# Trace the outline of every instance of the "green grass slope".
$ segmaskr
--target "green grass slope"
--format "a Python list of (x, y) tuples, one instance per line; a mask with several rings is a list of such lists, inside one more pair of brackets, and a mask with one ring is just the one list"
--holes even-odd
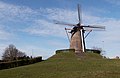
[(45, 61), (30, 65), (18, 67), (10, 69), (0, 70), (0, 78), (120, 78), (120, 60), (117, 60), (103, 59), (100, 55), (92, 53), (86, 53), (81, 57), (74, 54), (74, 52), (61, 52), (59, 53), (58, 53), (47, 60)]

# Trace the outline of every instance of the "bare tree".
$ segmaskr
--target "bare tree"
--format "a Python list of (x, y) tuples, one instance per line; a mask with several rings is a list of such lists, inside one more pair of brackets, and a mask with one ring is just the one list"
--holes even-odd
[(3, 54), (2, 59), (6, 61), (10, 61), (17, 60), (18, 57), (22, 57), (25, 56), (25, 53), (22, 52), (17, 49), (16, 48), (13, 44), (11, 44), (6, 48), (5, 49), (5, 50)]
[(19, 51), (18, 50), (17, 57), (22, 57), (27, 55), (23, 52)]

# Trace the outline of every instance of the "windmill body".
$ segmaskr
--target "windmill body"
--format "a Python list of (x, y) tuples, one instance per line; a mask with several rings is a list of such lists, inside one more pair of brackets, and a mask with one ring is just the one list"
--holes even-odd
[(82, 44), (81, 31), (79, 29), (75, 32), (73, 32), (70, 40), (70, 49), (75, 49), (75, 52), (78, 53), (79, 53), (83, 52), (82, 48)]

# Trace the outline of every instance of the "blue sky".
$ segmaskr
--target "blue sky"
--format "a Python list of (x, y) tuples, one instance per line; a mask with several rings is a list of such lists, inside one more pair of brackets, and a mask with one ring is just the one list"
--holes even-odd
[(0, 0), (0, 51), (0, 56), (2, 56), (2, 52), (3, 54), (5, 48), (10, 44), (14, 44), (18, 49), (24, 52), (28, 55), (31, 56), (31, 55), (36, 56), (41, 56), (45, 59), (53, 55), (53, 53), (54, 55), (56, 50), (61, 49), (69, 48), (69, 42), (68, 40), (64, 29), (65, 27), (70, 28), (70, 27), (62, 25), (56, 25), (53, 20), (56, 20), (69, 23), (74, 24), (78, 23), (77, 14), (77, 4), (79, 3), (82, 7), (82, 23), (86, 25), (99, 25), (106, 26), (106, 31), (94, 31), (88, 36), (86, 40), (86, 44), (87, 48), (91, 48), (95, 46), (101, 48), (106, 51), (105, 52), (105, 56), (110, 57), (120, 56), (119, 45), (120, 47), (120, 38), (119, 34), (120, 24), (120, 1), (118, 0)]

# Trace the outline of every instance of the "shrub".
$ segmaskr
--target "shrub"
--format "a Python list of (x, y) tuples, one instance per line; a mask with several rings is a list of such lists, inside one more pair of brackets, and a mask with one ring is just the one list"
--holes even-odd
[(3, 69), (7, 69), (16, 67), (21, 66), (27, 65), (35, 63), (40, 62), (42, 61), (42, 57), (35, 57), (37, 58), (25, 59), (20, 60), (9, 62), (1, 62), (0, 65), (0, 70)]
[(101, 51), (100, 50), (88, 49), (85, 51), (90, 52), (100, 54), (101, 54)]
[(61, 49), (63, 50), (58, 50), (57, 49), (56, 54), (62, 52), (74, 52), (76, 50), (74, 49)]

